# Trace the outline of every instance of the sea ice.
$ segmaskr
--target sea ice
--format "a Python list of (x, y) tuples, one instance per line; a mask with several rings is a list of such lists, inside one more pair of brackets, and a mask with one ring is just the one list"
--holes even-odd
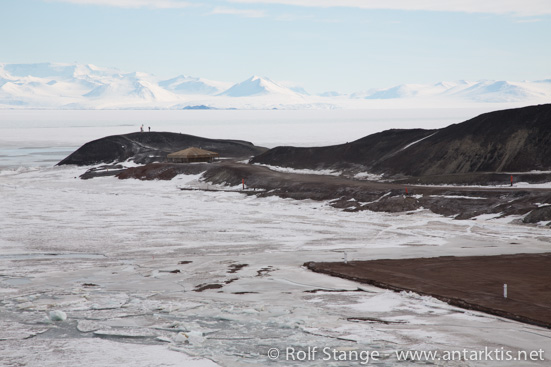
[(49, 311), (49, 319), (54, 322), (63, 321), (65, 321), (67, 318), (67, 314), (64, 312), (59, 310)]
[[(509, 218), (459, 221), (422, 211), (410, 215), (366, 212), (348, 213), (311, 200), (300, 201), (273, 197), (265, 198), (225, 192), (181, 191), (177, 186), (186, 180), (145, 182), (107, 177), (90, 180), (74, 179), (87, 168), (71, 167), (49, 167), (0, 175), (1, 212), (0, 261), (0, 364), (62, 367), (85, 363), (91, 366), (215, 366), (267, 365), (269, 348), (311, 345), (383, 350), (421, 346), (428, 349), (475, 348), (485, 345), (517, 350), (550, 349), (551, 331), (479, 313), (470, 313), (429, 298), (391, 292), (345, 280), (311, 272), (301, 267), (305, 261), (341, 261), (345, 250), (350, 261), (386, 258), (481, 255), (549, 251), (549, 229), (516, 225)], [(67, 322), (40, 323), (46, 310), (62, 310), (70, 315)], [(231, 274), (232, 264), (248, 264)], [(218, 287), (195, 291), (202, 286), (214, 284)], [(320, 360), (310, 365), (325, 366)], [(15, 283), (8, 279), (27, 279)], [(391, 366), (395, 360), (384, 361)]]

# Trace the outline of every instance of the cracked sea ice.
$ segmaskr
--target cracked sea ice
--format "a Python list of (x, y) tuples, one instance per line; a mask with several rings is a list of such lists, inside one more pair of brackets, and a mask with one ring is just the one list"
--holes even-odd
[[(57, 167), (22, 171), (0, 177), (2, 203), (0, 245), (0, 359), (3, 365), (50, 366), (71, 366), (84, 361), (91, 366), (211, 366), (252, 366), (268, 364), (267, 351), (271, 348), (306, 348), (311, 346), (366, 350), (478, 348), (482, 346), (504, 346), (513, 350), (550, 349), (550, 331), (456, 308), (438, 301), (384, 290), (310, 272), (300, 267), (305, 261), (339, 261), (346, 250), (349, 260), (449, 255), (477, 255), (519, 252), (519, 247), (510, 242), (523, 243), (522, 252), (542, 252), (549, 249), (547, 230), (513, 225), (499, 221), (456, 221), (426, 212), (404, 215), (363, 212), (346, 214), (320, 202), (251, 197), (235, 193), (181, 191), (176, 188), (191, 181), (194, 177), (179, 176), (172, 181), (147, 182), (103, 177), (85, 181), (73, 178), (84, 172), (82, 168)], [(68, 319), (48, 324), (43, 319), (54, 309), (64, 312)], [(305, 365), (301, 361), (285, 361), (285, 365)], [(326, 361), (316, 360), (308, 365), (327, 365)], [(372, 322), (361, 322), (360, 318), (372, 318)], [(333, 292), (304, 292), (319, 289)], [(338, 361), (333, 365), (349, 365)]]

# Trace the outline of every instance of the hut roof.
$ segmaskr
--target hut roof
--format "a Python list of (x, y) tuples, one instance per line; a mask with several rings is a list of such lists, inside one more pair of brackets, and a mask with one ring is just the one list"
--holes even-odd
[(214, 152), (194, 147), (191, 147), (186, 149), (171, 153), (166, 156), (169, 158), (207, 158), (218, 157), (219, 153)]

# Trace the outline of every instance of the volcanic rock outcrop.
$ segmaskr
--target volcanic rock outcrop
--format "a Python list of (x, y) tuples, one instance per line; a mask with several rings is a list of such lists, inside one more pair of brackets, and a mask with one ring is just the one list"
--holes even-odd
[(137, 163), (143, 164), (162, 161), (166, 160), (167, 154), (193, 146), (219, 153), (221, 157), (246, 158), (259, 154), (268, 149), (256, 146), (249, 142), (237, 140), (209, 139), (185, 134), (166, 132), (138, 132), (122, 135), (110, 136), (88, 142), (57, 164), (60, 165), (74, 164), (82, 166), (103, 163), (121, 162), (131, 159)]
[(412, 129), (408, 130), (388, 130), (362, 138), (353, 142), (334, 146), (309, 148), (277, 147), (253, 158), (250, 162), (270, 165), (303, 169), (327, 169), (375, 173), (392, 177), (409, 176), (423, 176), (488, 172), (522, 172), (551, 170), (551, 104), (541, 105), (486, 113), (464, 122), (435, 130)]

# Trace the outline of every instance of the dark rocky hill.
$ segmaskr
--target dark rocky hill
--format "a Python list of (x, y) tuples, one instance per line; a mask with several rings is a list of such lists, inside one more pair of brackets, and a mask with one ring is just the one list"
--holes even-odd
[(368, 136), (350, 143), (334, 146), (310, 148), (277, 147), (255, 157), (250, 162), (296, 168), (345, 170), (352, 173), (363, 171), (391, 176), (422, 176), (482, 172), (497, 172), (543, 170), (551, 170), (551, 104), (541, 105), (486, 113), (467, 121), (436, 130), (390, 130)]
[(256, 146), (248, 142), (236, 140), (209, 139), (190, 135), (166, 132), (139, 132), (122, 135), (110, 136), (88, 142), (57, 164), (60, 165), (74, 164), (79, 165), (89, 165), (101, 163), (121, 162), (131, 158), (137, 163), (151, 163), (165, 160), (167, 154), (193, 146), (220, 153), (220, 157), (243, 158), (248, 158), (266, 151), (268, 149)]

